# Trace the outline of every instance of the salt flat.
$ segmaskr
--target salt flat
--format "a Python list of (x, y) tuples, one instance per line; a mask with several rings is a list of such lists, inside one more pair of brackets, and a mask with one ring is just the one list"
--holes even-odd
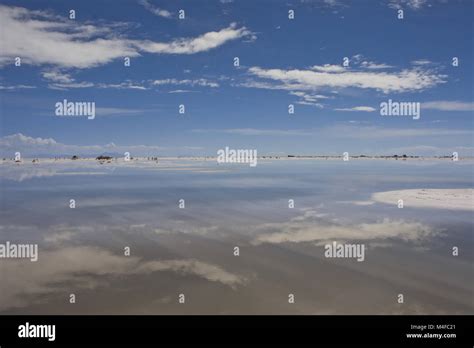
[(402, 199), (405, 207), (415, 207), (440, 209), (463, 210), (474, 210), (474, 189), (470, 188), (464, 188), (460, 189), (420, 189), (398, 190), (393, 191), (379, 192), (372, 194), (372, 200), (378, 202), (396, 205), (399, 199)]

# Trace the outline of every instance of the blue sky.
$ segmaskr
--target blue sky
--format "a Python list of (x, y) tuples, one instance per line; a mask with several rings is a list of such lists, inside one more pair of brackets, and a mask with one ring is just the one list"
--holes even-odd
[[(313, 0), (267, 1), (80, 1), (2, 1), (0, 7), (2, 32), (0, 56), (1, 135), (0, 148), (3, 157), (19, 151), (29, 154), (95, 153), (128, 151), (136, 155), (215, 155), (217, 150), (226, 147), (257, 149), (259, 154), (339, 154), (343, 152), (379, 154), (401, 153), (434, 155), (458, 153), (473, 156), (473, 1), (400, 0), (360, 1)], [(85, 117), (59, 117), (54, 114), (55, 103), (63, 100), (96, 102), (96, 118), (90, 121)], [(380, 116), (380, 103), (388, 100), (421, 103), (421, 118)], [(124, 57), (131, 57), (131, 67), (124, 67)], [(240, 67), (233, 67), (233, 57), (240, 57)], [(295, 114), (288, 115), (288, 104), (295, 105)], [(178, 114), (179, 104), (185, 104), (185, 115)], [(70, 9), (76, 10), (76, 19), (68, 19)], [(452, 67), (452, 57), (459, 57), (459, 66)], [(342, 67), (343, 57), (349, 57), (349, 67)], [(295, 19), (288, 19), (288, 10), (295, 10)], [(15, 66), (15, 57), (22, 57), (22, 66)], [(185, 10), (185, 19), (178, 19), (179, 9)], [(396, 17), (400, 9), (404, 11), (402, 21)]]

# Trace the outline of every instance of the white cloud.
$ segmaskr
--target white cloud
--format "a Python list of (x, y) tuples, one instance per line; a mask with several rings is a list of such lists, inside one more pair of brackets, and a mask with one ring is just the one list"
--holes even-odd
[(13, 61), (14, 57), (22, 57), (22, 62), (27, 64), (40, 65), (48, 64), (65, 68), (89, 68), (99, 66), (124, 57), (136, 57), (145, 52), (161, 54), (192, 54), (206, 51), (220, 46), (230, 41), (248, 36), (255, 37), (252, 33), (244, 27), (238, 28), (234, 22), (228, 27), (220, 30), (206, 33), (194, 38), (180, 38), (165, 43), (143, 40), (131, 39), (118, 32), (122, 23), (94, 25), (90, 24), (83, 24), (41, 11), (33, 11), (19, 7), (11, 7), (0, 5), (0, 21), (2, 25), (2, 39), (0, 43), (0, 63), (5, 64)]
[(343, 67), (338, 65), (334, 65), (326, 64), (322, 66), (315, 65), (310, 68), (313, 70), (325, 72), (343, 72), (347, 70)]
[(304, 101), (297, 101), (296, 104), (312, 106), (315, 106), (321, 109), (324, 108), (323, 104), (319, 103), (310, 102), (306, 101), (302, 100)]
[(357, 225), (344, 225), (328, 221), (323, 217), (318, 216), (315, 211), (310, 210), (288, 222), (280, 223), (267, 223), (256, 226), (257, 234), (251, 244), (258, 245), (264, 243), (271, 243), (276, 244), (288, 242), (295, 243), (307, 242), (342, 241), (354, 240), (361, 241), (368, 241), (396, 239), (412, 242), (419, 242), (438, 233), (430, 227), (417, 222), (408, 222), (400, 220), (396, 220), (384, 219), (380, 221), (371, 223), (364, 223)]
[(146, 110), (138, 109), (118, 108), (113, 108), (98, 107), (96, 110), (97, 115), (102, 116), (126, 115), (131, 115), (143, 113)]
[(193, 132), (202, 133), (212, 132), (228, 134), (248, 135), (287, 136), (316, 136), (320, 137), (327, 136), (333, 138), (337, 137), (348, 138), (373, 139), (386, 138), (414, 137), (412, 138), (425, 137), (454, 136), (472, 136), (474, 132), (468, 129), (448, 129), (426, 128), (386, 128), (374, 126), (363, 126), (341, 125), (336, 125), (323, 128), (313, 129), (257, 129), (253, 128), (219, 129), (194, 129)]
[(216, 88), (219, 87), (219, 83), (202, 78), (193, 80), (189, 79), (180, 80), (173, 78), (157, 80), (136, 82), (128, 80), (118, 83), (94, 83), (85, 81), (77, 82), (70, 74), (61, 72), (60, 70), (54, 69), (55, 70), (43, 71), (42, 74), (43, 78), (51, 82), (48, 86), (53, 89), (87, 88), (92, 87), (104, 89), (125, 89), (148, 90), (151, 85), (157, 86), (166, 85), (182, 85), (194, 87), (196, 86)]
[(189, 93), (194, 91), (188, 90), (179, 89), (177, 90), (172, 90), (167, 93), (173, 94), (178, 93)]
[[(38, 296), (52, 294), (65, 291), (60, 284), (67, 284), (76, 288), (84, 288), (93, 289), (104, 285), (114, 277), (120, 277), (150, 274), (156, 272), (173, 272), (184, 276), (191, 275), (213, 282), (217, 282), (232, 288), (245, 283), (246, 279), (238, 275), (229, 272), (218, 266), (197, 260), (189, 259), (155, 260), (146, 261), (133, 256), (127, 257), (115, 255), (104, 249), (86, 246), (78, 247), (63, 247), (57, 250), (43, 251), (36, 263), (26, 263), (21, 260), (13, 260), (0, 263), (0, 273), (4, 279), (8, 279), (8, 284), (1, 285), (0, 310), (25, 306), (31, 304), (27, 301), (33, 295)], [(59, 242), (59, 240), (53, 238), (53, 241)]]
[(48, 71), (43, 71), (42, 74), (43, 78), (44, 78), (53, 82), (64, 84), (67, 84), (72, 83), (75, 81), (70, 75), (70, 74), (63, 73), (57, 70), (52, 70)]
[(152, 13), (158, 16), (166, 18), (170, 18), (173, 16), (172, 15), (169, 11), (161, 9), (152, 5), (149, 1), (145, 0), (139, 0), (139, 4)]
[(416, 65), (429, 65), (434, 63), (429, 60), (425, 59), (418, 59), (420, 60), (415, 60), (411, 62), (411, 64)]
[[(17, 56), (22, 57), (22, 62), (35, 65), (50, 64), (67, 67), (87, 68), (107, 63), (119, 57), (129, 56), (133, 57), (140, 55), (127, 40), (115, 38), (105, 31), (94, 26), (76, 24), (75, 20), (69, 22), (39, 11), (30, 11), (24, 8), (2, 6), (0, 8), (0, 22), (2, 22), (2, 36), (0, 54), (2, 61), (11, 60)], [(100, 34), (103, 38), (92, 38)]]
[[(95, 156), (104, 153), (117, 153), (122, 154), (127, 151), (136, 155), (155, 155), (164, 151), (165, 147), (149, 145), (117, 145), (113, 143), (109, 143), (105, 145), (70, 145), (57, 142), (51, 138), (33, 138), (19, 133), (6, 136), (0, 138), (0, 151), (1, 155), (11, 157), (17, 151), (21, 152), (23, 157), (27, 156), (42, 155), (84, 155)], [(109, 108), (105, 108), (103, 116), (123, 115), (134, 114), (136, 110), (128, 110)], [(98, 111), (96, 117), (102, 117)]]
[(376, 109), (372, 107), (366, 106), (355, 106), (357, 107), (347, 108), (337, 108), (334, 110), (341, 111), (347, 111), (352, 112), (356, 111), (361, 112), (374, 112)]
[(263, 82), (259, 81), (247, 83), (246, 87), (266, 88), (290, 90), (318, 90), (324, 88), (351, 88), (373, 89), (381, 91), (385, 93), (394, 92), (402, 92), (422, 90), (433, 87), (444, 82), (445, 75), (438, 75), (430, 71), (419, 69), (403, 70), (399, 72), (390, 73), (386, 72), (362, 71), (355, 71), (347, 70), (335, 71), (332, 67), (327, 69), (334, 72), (309, 70), (302, 70), (294, 69), (290, 70), (278, 69), (266, 69), (258, 67), (250, 67), (249, 73), (259, 78), (267, 80)]
[(258, 136), (262, 135), (271, 136), (293, 136), (310, 135), (315, 134), (306, 130), (291, 130), (285, 129), (281, 130), (275, 129), (263, 129), (243, 128), (240, 129), (195, 129), (191, 132), (198, 133), (218, 133), (231, 134), (251, 136)]
[(172, 78), (173, 79), (166, 79), (156, 80), (152, 81), (152, 84), (157, 86), (170, 84), (171, 85), (180, 85), (195, 86), (208, 87), (215, 88), (219, 87), (219, 84), (215, 82), (204, 79), (203, 78), (199, 79), (192, 80), (188, 79), (180, 80)]
[(407, 7), (413, 10), (418, 10), (422, 8), (428, 3), (427, 0), (390, 0), (388, 6), (391, 8), (398, 9), (402, 9), (406, 7)]
[(106, 89), (110, 88), (115, 89), (130, 89), (141, 90), (145, 90), (149, 89), (149, 88), (139, 83), (128, 80), (123, 82), (115, 84), (111, 83), (103, 83), (97, 84), (97, 87)]
[(451, 101), (433, 101), (429, 102), (421, 103), (421, 107), (424, 109), (429, 109), (445, 111), (474, 111), (474, 102)]
[(7, 90), (7, 91), (23, 89), (32, 89), (36, 88), (36, 86), (24, 85), (14, 85), (8, 86), (0, 85), (0, 90)]
[(472, 130), (466, 129), (449, 129), (427, 128), (386, 128), (374, 126), (348, 126), (338, 125), (336, 126), (325, 128), (325, 133), (335, 137), (368, 139), (391, 138), (414, 137), (414, 138), (421, 137), (457, 136), (463, 136), (461, 135), (472, 136), (474, 133)]
[(196, 38), (182, 39), (175, 40), (169, 43), (159, 43), (151, 41), (147, 41), (135, 42), (135, 45), (142, 51), (152, 53), (185, 54), (192, 54), (207, 51), (222, 45), (226, 42), (249, 36), (254, 37), (252, 33), (244, 27), (238, 29), (236, 23), (231, 23), (230, 26), (219, 31), (209, 32), (202, 35)]
[(370, 69), (374, 70), (383, 69), (393, 68), (393, 66), (385, 64), (384, 63), (380, 64), (374, 62), (368, 61), (362, 61), (359, 65), (363, 68)]
[(329, 97), (323, 95), (315, 94), (311, 94), (299, 91), (293, 91), (289, 93), (291, 94), (289, 95), (294, 95), (299, 97), (300, 99), (301, 100), (296, 103), (298, 104), (315, 106), (323, 109), (323, 105), (319, 102), (321, 99), (328, 99)]

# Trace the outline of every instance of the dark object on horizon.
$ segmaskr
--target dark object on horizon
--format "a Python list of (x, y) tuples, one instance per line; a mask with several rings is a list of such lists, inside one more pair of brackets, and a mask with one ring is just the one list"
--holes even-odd
[(110, 160), (113, 158), (110, 156), (106, 156), (103, 155), (99, 156), (95, 159), (100, 160)]
[(79, 157), (75, 155), (74, 156), (73, 155), (71, 159), (73, 160), (75, 160), (79, 159)]

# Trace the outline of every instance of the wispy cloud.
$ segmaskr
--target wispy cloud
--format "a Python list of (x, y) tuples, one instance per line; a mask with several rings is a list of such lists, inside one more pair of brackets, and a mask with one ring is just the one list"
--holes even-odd
[(0, 90), (13, 91), (13, 90), (26, 89), (32, 89), (36, 88), (36, 86), (24, 85), (12, 85), (8, 86), (0, 85)]
[(329, 99), (329, 97), (322, 95), (316, 94), (312, 94), (299, 91), (294, 91), (290, 92), (290, 95), (294, 95), (300, 98), (300, 99), (297, 103), (297, 104), (308, 105), (317, 106), (315, 107), (323, 108), (323, 106), (320, 102), (320, 100), (325, 99)]
[(167, 85), (182, 85), (195, 87), (194, 86), (208, 87), (215, 88), (219, 87), (219, 84), (216, 82), (201, 78), (202, 79), (193, 79), (195, 80), (188, 79), (180, 80), (173, 78), (169, 79), (165, 79), (157, 80), (152, 81), (152, 84), (156, 86)]
[(151, 53), (184, 54), (192, 54), (207, 51), (222, 45), (229, 41), (249, 36), (254, 38), (254, 34), (244, 27), (238, 28), (236, 24), (232, 22), (230, 26), (219, 31), (209, 32), (195, 38), (184, 39), (178, 39), (168, 43), (161, 43), (150, 41), (135, 41), (134, 44), (140, 51)]
[[(166, 147), (154, 145), (119, 145), (112, 142), (104, 145), (81, 145), (63, 144), (51, 138), (34, 138), (19, 133), (5, 136), (0, 138), (0, 155), (11, 157), (17, 151), (21, 152), (23, 156), (48, 155), (52, 156), (59, 155), (75, 155), (94, 156), (105, 153), (112, 153), (121, 155), (125, 152), (129, 152), (133, 155), (140, 156), (157, 155), (167, 151), (167, 154), (174, 153), (182, 153), (191, 154), (202, 150), (202, 148), (189, 146), (171, 147)], [(98, 109), (97, 116), (125, 116), (138, 114), (140, 110), (129, 109), (107, 108)]]
[(423, 8), (424, 6), (428, 4), (428, 0), (389, 0), (388, 6), (391, 8), (398, 9), (409, 8), (413, 10), (419, 10)]
[(377, 70), (393, 68), (393, 66), (387, 64), (381, 63), (377, 63), (370, 61), (362, 61), (360, 64), (361, 67), (368, 69)]
[(144, 7), (146, 9), (152, 13), (158, 16), (166, 18), (171, 18), (172, 16), (171, 12), (168, 11), (157, 7), (151, 4), (149, 1), (145, 0), (139, 0), (138, 3)]
[(137, 57), (144, 53), (167, 54), (191, 54), (208, 51), (231, 41), (248, 36), (255, 37), (246, 27), (239, 27), (234, 23), (221, 30), (208, 32), (194, 38), (180, 38), (165, 42), (158, 42), (129, 38), (121, 32), (120, 28), (124, 23), (101, 24), (100, 26), (92, 24), (82, 24), (42, 11), (33, 11), (19, 7), (11, 7), (0, 5), (0, 21), (2, 22), (3, 38), (0, 43), (0, 61), (4, 66), (8, 62), (13, 62), (14, 57), (21, 56), (23, 63), (37, 65), (50, 65), (66, 68), (90, 68), (109, 63), (114, 60), (125, 57)]
[(281, 69), (267, 69), (255, 66), (248, 69), (249, 74), (264, 80), (245, 84), (246, 87), (265, 88), (301, 91), (318, 90), (325, 88), (355, 88), (379, 90), (385, 93), (394, 92), (405, 92), (422, 90), (436, 86), (445, 82), (445, 75), (441, 75), (429, 70), (418, 69), (407, 69), (397, 72), (354, 71), (347, 69), (322, 66), (312, 67), (312, 70), (305, 70), (293, 69), (289, 70)]
[(474, 111), (474, 102), (451, 101), (431, 101), (429, 102), (425, 102), (420, 105), (424, 109), (429, 109), (445, 111)]
[(429, 65), (434, 63), (429, 60), (425, 59), (418, 59), (420, 60), (415, 60), (411, 62), (411, 64), (416, 65)]
[(346, 138), (371, 139), (388, 138), (413, 137), (413, 138), (424, 137), (474, 135), (474, 131), (467, 129), (449, 129), (427, 128), (386, 128), (374, 126), (335, 125), (322, 128), (312, 129), (262, 129), (248, 128), (226, 129), (195, 129), (191, 132), (200, 133), (218, 133), (257, 136), (322, 136)]
[(353, 111), (360, 112), (374, 112), (376, 109), (372, 107), (368, 106), (355, 106), (357, 107), (345, 108), (337, 108), (333, 110), (340, 111), (344, 111), (355, 112)]
[(49, 82), (48, 87), (54, 89), (62, 89), (89, 88), (114, 89), (126, 89), (147, 90), (154, 86), (162, 86), (169, 85), (195, 87), (206, 87), (215, 88), (219, 87), (219, 83), (202, 78), (198, 79), (183, 79), (181, 80), (173, 78), (145, 81), (134, 81), (128, 80), (118, 83), (96, 83), (85, 81), (76, 81), (69, 73), (65, 73), (57, 69), (43, 71), (42, 74), (43, 78)]
[(280, 129), (282, 130), (274, 129), (262, 129), (244, 128), (239, 129), (195, 129), (191, 132), (198, 133), (217, 133), (232, 134), (250, 136), (292, 136), (311, 135), (315, 134), (310, 131), (306, 130), (296, 130)]

